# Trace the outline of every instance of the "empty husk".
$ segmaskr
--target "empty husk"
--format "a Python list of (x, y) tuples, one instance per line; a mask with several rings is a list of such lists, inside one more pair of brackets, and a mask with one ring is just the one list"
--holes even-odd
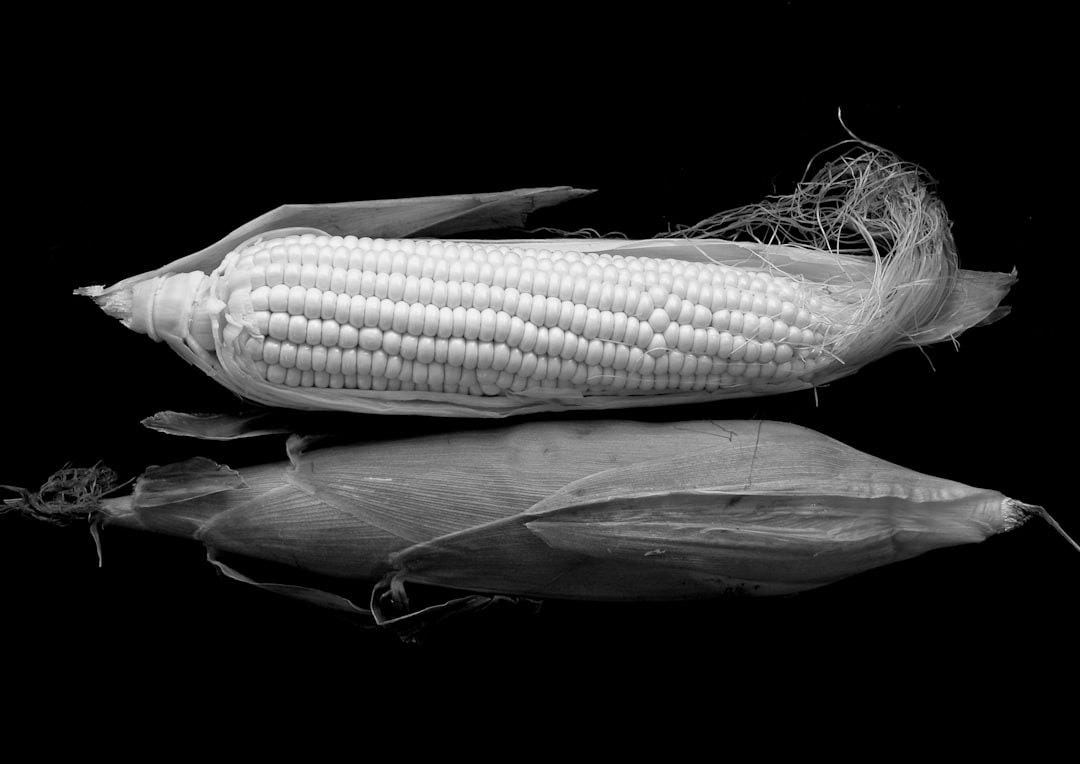
[[(238, 579), (257, 583), (218, 558), (223, 553), (273, 562), (333, 579), (380, 582), (374, 591), (401, 601), (406, 584), (424, 584), (489, 595), (597, 600), (680, 600), (729, 594), (770, 595), (803, 591), (941, 547), (976, 542), (1016, 527), (1041, 510), (993, 492), (914, 472), (865, 454), (804, 427), (769, 421), (695, 421), (691, 422), (570, 421), (534, 423), (305, 450), (305, 440), (290, 438), (288, 460), (234, 470), (202, 458), (145, 471), (129, 495), (77, 506), (81, 517), (89, 510), (105, 523), (188, 537), (202, 542), (221, 569)], [(336, 595), (277, 582), (269, 588), (333, 606), (368, 612)]]
[(953, 339), (968, 328), (998, 318), (1014, 275), (959, 270), (948, 217), (924, 173), (885, 152), (870, 149), (842, 155), (800, 185), (794, 194), (721, 215), (670, 236), (648, 240), (594, 239), (483, 240), (452, 238), (456, 232), (519, 224), (527, 211), (587, 194), (570, 188), (528, 189), (500, 194), (285, 207), (251, 222), (204, 251), (112, 286), (80, 289), (128, 327), (168, 345), (238, 396), (270, 407), (389, 414), (496, 417), (547, 411), (665, 405), (803, 390), (841, 378), (895, 349)]

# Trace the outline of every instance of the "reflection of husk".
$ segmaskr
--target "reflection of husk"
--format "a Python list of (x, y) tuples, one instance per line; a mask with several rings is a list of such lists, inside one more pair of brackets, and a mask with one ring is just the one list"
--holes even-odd
[[(254, 583), (217, 559), (223, 552), (264, 560), (337, 579), (382, 581), (398, 592), (406, 582), (510, 596), (604, 600), (662, 600), (710, 597), (726, 593), (765, 595), (805, 590), (940, 547), (975, 542), (1019, 525), (1034, 509), (992, 492), (902, 469), (796, 425), (755, 421), (660, 423), (594, 421), (538, 423), (307, 450), (297, 438), (290, 441), (290, 460), (235, 471), (205, 459), (146, 470), (130, 496), (102, 500), (100, 512), (104, 522), (194, 538), (205, 544), (220, 567), (234, 577)], [(341, 597), (277, 584), (275, 590), (342, 607)]]
[[(215, 352), (209, 352), (190, 338), (184, 321), (176, 332), (158, 331), (175, 351), (237, 394), (260, 404), (285, 408), (339, 410), (380, 414), (497, 417), (549, 411), (668, 405), (801, 390), (836, 380), (899, 348), (953, 339), (969, 328), (995, 320), (1008, 311), (1000, 306), (1016, 275), (958, 270), (948, 217), (921, 171), (882, 151), (846, 154), (826, 165), (792, 195), (720, 215), (669, 237), (644, 240), (588, 239), (502, 240), (506, 244), (725, 264), (767, 271), (800, 281), (832, 306), (833, 330), (821, 350), (825, 357), (810, 373), (783, 380), (757, 379), (711, 392), (626, 392), (616, 395), (584, 395), (574, 389), (533, 389), (491, 397), (443, 393), (283, 387), (264, 381), (242, 351), (247, 340), (258, 332), (252, 321), (229, 313), (214, 291), (225, 279), (229, 253), (253, 237), (269, 238), (300, 230), (388, 237), (443, 236), (520, 221), (529, 210), (578, 197), (588, 192), (565, 188), (529, 189), (498, 194), (329, 205), (288, 206), (263, 216), (201, 252), (109, 287), (80, 290), (98, 301), (106, 311), (127, 321), (134, 286), (162, 275), (202, 270), (211, 276), (199, 303), (208, 306)], [(727, 241), (737, 235), (765, 240)]]

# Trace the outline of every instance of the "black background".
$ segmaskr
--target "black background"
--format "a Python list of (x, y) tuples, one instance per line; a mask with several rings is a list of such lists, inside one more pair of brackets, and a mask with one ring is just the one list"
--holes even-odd
[[(684, 46), (643, 18), (632, 36), (589, 37), (567, 26), (496, 44), (395, 33), (325, 41), (332, 52), (313, 62), (323, 43), (240, 38), (223, 45), (187, 40), (159, 52), (148, 39), (76, 43), (62, 71), (19, 84), (20, 140), (9, 157), (24, 173), (9, 239), (4, 388), (8, 417), (0, 483), (34, 486), (61, 464), (104, 461), (128, 478), (148, 465), (203, 454), (235, 466), (279, 458), (280, 442), (221, 445), (168, 438), (141, 428), (138, 420), (161, 409), (212, 410), (233, 405), (230, 395), (162, 347), (127, 331), (70, 291), (81, 285), (113, 282), (200, 249), (247, 220), (282, 203), (404, 197), (566, 184), (599, 190), (593, 197), (535, 215), (530, 224), (617, 231), (639, 238), (792, 187), (815, 152), (846, 137), (836, 112), (854, 132), (929, 170), (952, 217), (963, 267), (1020, 273), (1005, 321), (964, 334), (958, 345), (897, 353), (813, 395), (801, 394), (626, 416), (645, 418), (768, 418), (798, 422), (898, 464), (1046, 506), (1075, 538), (1080, 536), (1074, 493), (1073, 372), (1066, 367), (1076, 323), (1073, 267), (1050, 184), (1068, 172), (1057, 137), (1065, 132), (1060, 72), (1050, 61), (1001, 48), (1014, 77), (974, 87), (963, 76), (1001, 61), (995, 50), (946, 70), (934, 46), (861, 48), (840, 67), (808, 45), (790, 46), (809, 11), (789, 2), (774, 9), (788, 37), (764, 35), (758, 47), (693, 33), (692, 18), (679, 25)], [(979, 545), (943, 550), (808, 594), (775, 600), (635, 605), (547, 602), (538, 614), (498, 611), (446, 623), (419, 646), (224, 579), (207, 564), (197, 543), (106, 529), (102, 569), (84, 527), (57, 529), (7, 514), (0, 518), (0, 579), (8, 654), (33, 668), (38, 688), (119, 682), (147, 697), (176, 688), (245, 680), (362, 686), (373, 697), (407, 685), (445, 703), (449, 676), (551, 689), (610, 687), (616, 678), (681, 692), (685, 686), (724, 687), (851, 684), (1015, 682), (1020, 689), (1067, 681), (1074, 664), (1078, 555), (1038, 521)], [(401, 418), (357, 418), (358, 436), (389, 437), (432, 425)], [(79, 37), (74, 31), (51, 47), (55, 53)]]

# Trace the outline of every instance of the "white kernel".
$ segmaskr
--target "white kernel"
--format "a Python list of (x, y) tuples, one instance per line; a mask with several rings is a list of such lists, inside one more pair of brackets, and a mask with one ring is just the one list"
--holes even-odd
[(358, 343), (359, 347), (365, 350), (372, 351), (379, 349), (383, 344), (383, 332), (377, 328), (367, 327), (359, 331), (358, 336)]
[(376, 274), (372, 294), (373, 294), (381, 299), (388, 298), (390, 274), (382, 271)]
[(287, 337), (289, 341), (299, 344), (305, 342), (307, 331), (307, 319), (302, 316), (294, 315), (289, 318)]
[(268, 327), (268, 334), (273, 338), (277, 340), (284, 340), (288, 337), (290, 316), (286, 313), (282, 312), (276, 312), (271, 315)]
[[(389, 361), (389, 358), (383, 350), (378, 350), (371, 353), (371, 366), (370, 375), (376, 378), (385, 377), (387, 365)], [(345, 359), (343, 359), (342, 368), (343, 372), (347, 372)]]
[(266, 286), (262, 286), (251, 291), (250, 295), (251, 305), (253, 310), (269, 310), (269, 297), (271, 292), (271, 288)]
[(404, 296), (406, 281), (406, 275), (400, 272), (396, 272), (389, 275), (387, 286), (387, 298), (396, 301), (402, 300)]
[(642, 292), (639, 297), (634, 315), (640, 320), (647, 319), (651, 316), (655, 308), (655, 303), (650, 294), (646, 292)]
[(417, 339), (416, 356), (416, 360), (423, 364), (430, 364), (435, 358), (435, 340), (429, 336), (424, 336)]
[(336, 374), (340, 372), (342, 360), (342, 350), (338, 347), (328, 347), (326, 355), (326, 361), (325, 368), (328, 373), (332, 374)]
[(763, 341), (772, 339), (774, 330), (773, 319), (767, 316), (763, 316), (759, 318), (757, 330), (756, 334), (759, 339)]
[(507, 342), (509, 338), (513, 320), (509, 314), (500, 310), (495, 315), (495, 325), (492, 339), (496, 342)]
[(336, 311), (337, 297), (335, 293), (327, 291), (322, 293), (319, 313), (318, 317), (324, 320), (333, 319)]
[(279, 385), (284, 384), (287, 373), (287, 370), (283, 367), (279, 365), (269, 365), (267, 371), (267, 381)]
[(717, 304), (722, 302), (722, 290), (714, 290), (709, 284), (702, 282), (699, 286), (696, 297), (697, 302), (713, 312), (723, 307), (722, 304)]
[(543, 325), (549, 327), (553, 327), (557, 326), (560, 320), (563, 302), (558, 296), (552, 296), (547, 298), (545, 305), (545, 311)]
[(336, 301), (336, 306), (333, 318), (340, 324), (348, 324), (351, 306), (351, 297), (347, 294), (338, 294)]
[(283, 283), (290, 287), (300, 286), (301, 268), (300, 264), (290, 262), (283, 265)]
[(268, 296), (268, 309), (274, 312), (286, 312), (288, 308), (290, 288), (283, 284), (278, 284), (270, 289)]
[(346, 275), (343, 293), (352, 296), (362, 295), (367, 296), (374, 293), (375, 278), (373, 274), (354, 269), (350, 269)]
[(758, 315), (754, 313), (745, 313), (743, 316), (743, 324), (740, 333), (747, 337), (753, 337), (757, 334), (760, 321)]
[(479, 312), (480, 319), (480, 323), (476, 338), (483, 342), (491, 342), (495, 334), (497, 319), (497, 314), (492, 308), (486, 308)]
[(576, 305), (570, 301), (563, 301), (560, 307), (558, 319), (556, 325), (564, 331), (568, 331), (573, 320)]
[(279, 353), (278, 364), (287, 369), (294, 367), (296, 362), (298, 346), (293, 343), (285, 341), (281, 343)]
[(304, 342), (309, 345), (319, 345), (321, 342), (322, 328), (322, 322), (319, 318), (307, 320), (306, 333)]
[(413, 303), (408, 309), (405, 331), (412, 335), (419, 335), (423, 333), (425, 323), (426, 313), (425, 305), (418, 303)]
[(473, 286), (472, 295), (472, 306), (478, 309), (483, 310), (490, 306), (490, 291), (488, 286), (483, 283), (478, 283)]
[(613, 313), (613, 325), (611, 339), (617, 342), (624, 342), (626, 338), (626, 332), (628, 324), (628, 316), (624, 313)]
[(520, 298), (520, 294), (517, 289), (508, 286), (503, 293), (503, 300), (501, 310), (512, 316), (516, 315)]
[(381, 338), (381, 349), (389, 356), (395, 356), (400, 353), (402, 336), (399, 332), (392, 331), (383, 332)]
[(648, 323), (655, 333), (661, 333), (665, 331), (670, 324), (671, 320), (669, 313), (665, 310), (657, 307), (649, 316)]
[(279, 363), (281, 345), (277, 340), (271, 339), (266, 339), (262, 346), (262, 360), (270, 365), (275, 365)]
[(715, 355), (721, 358), (727, 358), (731, 356), (733, 352), (735, 344), (735, 340), (733, 335), (727, 331), (723, 331), (719, 333), (719, 345), (716, 351)]
[(468, 308), (465, 313), (465, 323), (463, 336), (468, 340), (475, 340), (480, 333), (482, 317), (480, 311), (474, 308)]
[(300, 286), (291, 287), (288, 295), (287, 310), (291, 315), (296, 316), (303, 314), (307, 297), (307, 289)]
[(437, 324), (435, 334), (441, 338), (447, 338), (452, 335), (454, 326), (454, 311), (448, 307), (442, 307), (437, 309)]
[(555, 356), (561, 354), (565, 339), (565, 334), (563, 330), (558, 327), (553, 327), (547, 330), (547, 337), (548, 341), (546, 351), (548, 355)]
[(272, 263), (265, 267), (265, 278), (266, 284), (272, 287), (283, 284), (283, 280), (284, 266), (280, 263)]
[(665, 311), (671, 321), (677, 321), (682, 310), (682, 300), (676, 294), (668, 294), (664, 304), (663, 310)]
[(468, 309), (460, 305), (452, 309), (452, 313), (453, 317), (453, 321), (451, 334), (455, 337), (463, 337), (468, 321)]
[(416, 358), (419, 339), (416, 335), (408, 334), (400, 336), (400, 348), (399, 352), (402, 357), (407, 360), (413, 360)]
[(636, 338), (627, 336), (627, 341), (632, 342), (641, 349), (647, 349), (650, 345), (655, 334), (650, 324), (645, 321), (638, 321), (637, 332)]
[(614, 361), (618, 345), (612, 342), (604, 342), (602, 355), (598, 365), (606, 368), (611, 367)]
[(463, 368), (473, 370), (477, 369), (478, 357), (478, 343), (474, 340), (465, 340), (465, 351), (464, 355)]
[(539, 328), (535, 323), (529, 322), (527, 323), (523, 322), (524, 326), (521, 340), (519, 346), (523, 352), (527, 352), (531, 351), (535, 348), (539, 335)]
[(345, 324), (340, 327), (338, 343), (342, 348), (355, 348), (358, 343), (359, 336), (358, 329), (349, 324)]
[(676, 344), (677, 349), (685, 353), (690, 352), (693, 346), (694, 338), (694, 328), (690, 325), (686, 324), (682, 324), (679, 328), (678, 338)]
[(322, 312), (322, 306), (323, 292), (315, 288), (309, 288), (306, 292), (303, 313), (304, 316), (310, 319), (318, 319)]
[(430, 303), (421, 305), (422, 319), (420, 330), (415, 334), (422, 334), (433, 338), (438, 333), (440, 314), (440, 309)]
[(507, 367), (510, 357), (510, 348), (504, 343), (496, 343), (492, 345), (489, 343), (484, 343), (492, 348), (492, 356), (490, 366), (493, 370), (502, 371)]
[(449, 340), (447, 356), (447, 363), (455, 367), (459, 367), (463, 365), (466, 351), (466, 341), (460, 337), (454, 337)]

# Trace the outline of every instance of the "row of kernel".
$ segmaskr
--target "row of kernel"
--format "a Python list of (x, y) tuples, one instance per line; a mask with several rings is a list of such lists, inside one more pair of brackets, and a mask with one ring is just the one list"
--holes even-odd
[[(564, 299), (531, 294), (484, 284), (436, 282), (397, 275), (371, 279), (371, 284), (334, 284), (339, 291), (325, 291), (318, 286), (260, 286), (250, 293), (251, 306), (257, 312), (280, 312), (312, 319), (331, 319), (357, 326), (387, 324), (391, 316), (405, 311), (434, 331), (436, 320), (446, 323), (450, 320), (450, 309), (462, 308), (505, 312), (539, 324), (555, 325), (565, 323), (568, 330), (575, 321), (583, 327), (590, 319), (596, 322), (604, 309), (619, 313), (625, 309), (638, 319), (648, 317), (654, 331), (663, 331), (672, 320), (698, 329), (711, 325), (719, 330), (741, 326), (743, 319), (770, 328), (746, 332), (781, 341), (789, 324), (801, 328), (817, 327), (810, 312), (778, 299), (750, 298), (749, 293), (718, 293), (710, 307), (668, 295), (660, 307), (654, 307), (665, 295), (656, 287), (647, 292), (583, 281)], [(783, 330), (772, 331), (774, 323), (785, 326)], [(739, 306), (729, 309), (723, 305)]]
[(582, 368), (602, 373), (608, 371), (624, 371), (645, 374), (690, 374), (727, 373), (732, 376), (770, 376), (777, 369), (797, 374), (813, 371), (814, 359), (794, 359), (789, 355), (755, 352), (755, 345), (748, 343), (728, 359), (720, 360), (703, 355), (684, 354), (676, 350), (657, 358), (643, 354), (639, 349), (604, 343), (601, 353), (569, 358), (539, 355), (509, 348), (504, 344), (463, 342), (459, 345), (449, 344), (442, 354), (388, 352), (384, 349), (365, 350), (316, 347), (252, 339), (245, 350), (253, 362), (290, 369), (369, 374), (396, 377), (403, 365), (415, 363), (422, 365), (434, 364), (457, 368), (503, 371), (525, 377), (574, 379)]
[(388, 390), (417, 390), (471, 394), (499, 394), (506, 391), (517, 392), (527, 389), (543, 388), (555, 391), (569, 389), (596, 394), (603, 394), (637, 390), (655, 392), (696, 391), (745, 385), (752, 379), (789, 376), (767, 366), (761, 366), (761, 373), (741, 376), (719, 372), (691, 375), (644, 375), (623, 370), (611, 372), (582, 367), (572, 378), (557, 377), (531, 378), (505, 371), (457, 369), (436, 364), (431, 365), (413, 364), (397, 368), (393, 376), (353, 372), (348, 373), (323, 370), (303, 370), (262, 363), (257, 366), (257, 373), (271, 383), (291, 386)]

